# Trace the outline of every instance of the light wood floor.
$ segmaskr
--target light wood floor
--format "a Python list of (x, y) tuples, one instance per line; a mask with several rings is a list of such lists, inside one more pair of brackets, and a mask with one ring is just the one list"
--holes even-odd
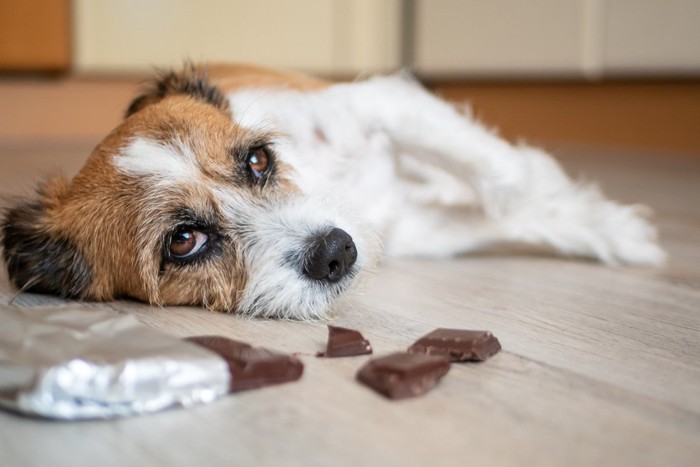
[[(0, 413), (0, 466), (179, 466), (200, 465), (399, 466), (414, 465), (697, 466), (700, 458), (700, 159), (634, 150), (561, 148), (554, 148), (571, 173), (600, 181), (608, 195), (624, 201), (645, 203), (655, 207), (663, 245), (671, 255), (668, 266), (662, 269), (608, 268), (593, 263), (521, 256), (475, 256), (446, 261), (387, 260), (365, 284), (363, 292), (331, 322), (361, 330), (374, 346), (376, 355), (403, 349), (421, 335), (437, 327), (489, 329), (500, 339), (504, 351), (483, 364), (454, 365), (439, 387), (422, 398), (389, 402), (354, 381), (354, 374), (368, 357), (327, 360), (312, 356), (325, 345), (326, 323), (254, 320), (183, 307), (153, 308), (137, 303), (80, 304), (132, 314), (145, 323), (178, 336), (215, 333), (288, 352), (301, 352), (306, 372), (298, 383), (236, 394), (208, 406), (120, 420), (73, 423), (50, 422)], [(37, 177), (59, 168), (72, 175), (79, 167), (95, 141), (87, 132), (75, 138), (0, 139), (0, 193), (28, 191)], [(0, 304), (7, 304), (13, 293), (3, 272), (0, 278)], [(21, 295), (12, 306), (35, 307), (37, 297)]]

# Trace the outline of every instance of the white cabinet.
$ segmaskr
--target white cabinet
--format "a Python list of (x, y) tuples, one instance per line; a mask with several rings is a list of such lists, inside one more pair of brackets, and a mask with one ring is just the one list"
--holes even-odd
[(580, 53), (585, 32), (581, 18), (581, 0), (418, 0), (415, 5), (415, 17), (413, 58), (416, 71), (422, 74), (445, 76), (460, 76), (464, 74), (471, 76), (550, 74), (566, 74), (581, 66)]
[(74, 68), (80, 72), (146, 71), (153, 66), (178, 66), (184, 59), (218, 61), (241, 61), (329, 74), (357, 73), (362, 70), (388, 70), (400, 67), (401, 0), (90, 0), (74, 0)]
[(700, 74), (700, 0), (415, 0), (415, 16), (413, 52), (414, 67), (419, 74), (430, 77), (562, 77), (638, 75)]
[(424, 77), (513, 77), (542, 78), (631, 75), (700, 74), (700, 0), (118, 0), (74, 0), (74, 69), (83, 72), (144, 71), (153, 66), (177, 66), (184, 59), (219, 61), (243, 61), (332, 75), (352, 75), (359, 72), (388, 71), (407, 65)]
[(606, 5), (604, 36), (604, 48), (602, 52), (602, 66), (608, 73), (639, 74), (652, 73), (656, 71), (677, 74), (700, 73), (700, 0), (607, 0)]

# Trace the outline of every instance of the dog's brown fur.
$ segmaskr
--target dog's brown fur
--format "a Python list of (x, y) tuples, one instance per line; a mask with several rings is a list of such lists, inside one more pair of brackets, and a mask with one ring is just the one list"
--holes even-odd
[[(210, 86), (209, 74), (226, 88), (274, 84), (302, 89), (324, 86), (321, 81), (255, 67), (187, 66), (182, 72), (163, 75), (132, 103), (123, 122), (97, 146), (83, 168), (70, 182), (61, 177), (53, 178), (40, 187), (37, 198), (17, 205), (7, 211), (2, 227), (4, 255), (11, 280), (18, 289), (95, 300), (110, 300), (124, 295), (155, 304), (197, 304), (220, 310), (235, 310), (238, 292), (245, 288), (246, 274), (234, 240), (224, 243), (217, 263), (226, 262), (226, 269), (206, 261), (183, 268), (173, 268), (162, 264), (163, 233), (172, 227), (162, 212), (171, 209), (174, 200), (214, 219), (222, 217), (210, 193), (188, 184), (174, 185), (156, 192), (143, 185), (143, 181), (115, 170), (113, 159), (128, 141), (136, 136), (165, 143), (176, 137), (182, 139), (195, 153), (204, 183), (215, 183), (243, 192), (231, 150), (267, 140), (268, 135), (258, 135), (237, 126), (232, 120), (221, 88)], [(273, 190), (292, 193), (297, 188), (284, 176), (288, 168), (278, 162)]]

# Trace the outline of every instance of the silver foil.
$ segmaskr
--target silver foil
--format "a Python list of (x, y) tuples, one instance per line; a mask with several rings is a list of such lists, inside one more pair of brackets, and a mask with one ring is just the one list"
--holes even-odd
[(216, 354), (195, 345), (165, 334), (138, 322), (134, 317), (106, 311), (61, 307), (34, 309), (20, 309), (0, 306), (0, 407), (28, 414), (60, 419), (105, 418), (149, 413), (175, 406), (188, 406), (210, 402), (227, 393), (230, 378), (226, 362)]

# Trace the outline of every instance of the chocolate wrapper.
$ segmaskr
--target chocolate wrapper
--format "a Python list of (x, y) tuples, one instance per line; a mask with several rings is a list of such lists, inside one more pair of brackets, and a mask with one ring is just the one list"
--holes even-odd
[(230, 383), (227, 363), (214, 353), (141, 324), (133, 317), (105, 311), (61, 307), (34, 309), (20, 309), (0, 306), (0, 406), (9, 410), (42, 417), (70, 420), (117, 417), (149, 413), (176, 406), (186, 407), (210, 402), (227, 393)]

